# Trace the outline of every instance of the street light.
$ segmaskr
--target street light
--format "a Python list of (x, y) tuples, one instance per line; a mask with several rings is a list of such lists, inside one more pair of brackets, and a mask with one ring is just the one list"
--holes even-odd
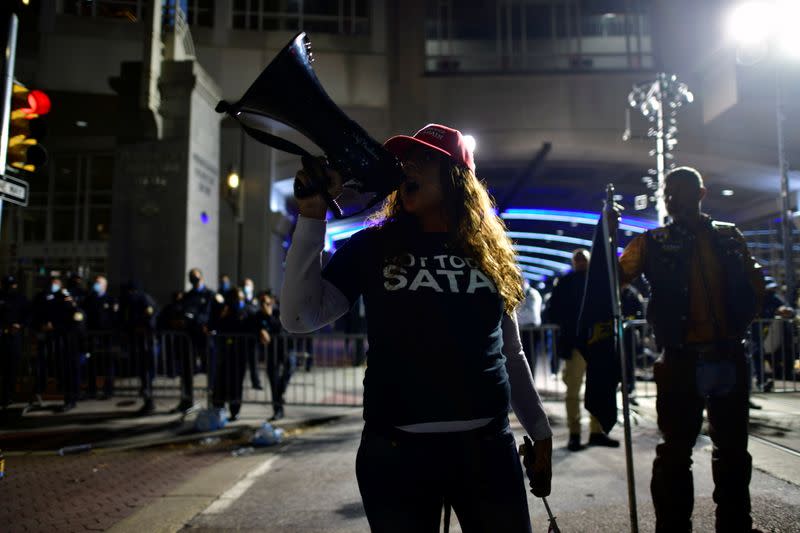
[(474, 153), (476, 146), (476, 140), (474, 136), (470, 135), (464, 135), (463, 138), (465, 147), (466, 147), (469, 152), (473, 152)]
[(227, 177), (227, 184), (230, 190), (235, 190), (239, 187), (240, 183), (240, 179), (239, 175), (235, 170), (231, 170)]
[[(800, 15), (800, 8), (796, 0), (779, 0), (775, 2), (754, 1), (741, 3), (731, 11), (729, 18), (729, 32), (737, 44), (737, 60), (741, 64), (753, 64), (765, 58), (770, 51), (779, 50), (786, 56), (800, 57), (800, 43), (795, 26)], [(796, 297), (796, 279), (792, 251), (792, 225), (793, 211), (790, 205), (788, 172), (789, 166), (785, 151), (784, 127), (785, 115), (783, 106), (781, 66), (775, 60), (775, 95), (778, 160), (781, 190), (781, 222), (787, 302), (794, 306)]]
[(236, 241), (237, 245), (236, 256), (236, 270), (237, 280), (242, 280), (242, 263), (244, 208), (244, 189), (242, 180), (236, 168), (232, 166), (229, 171), (227, 177), (227, 194), (225, 194), (225, 199), (232, 209), (233, 214), (235, 218), (237, 232)]

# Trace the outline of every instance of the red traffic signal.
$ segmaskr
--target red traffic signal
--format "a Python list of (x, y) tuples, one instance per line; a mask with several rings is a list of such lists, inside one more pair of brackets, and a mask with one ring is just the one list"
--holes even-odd
[(40, 116), (48, 113), (51, 108), (51, 102), (47, 94), (39, 90), (30, 90), (15, 80), (12, 93), (7, 156), (7, 166), (29, 172), (35, 172), (37, 168), (45, 164), (47, 160), (47, 151), (39, 143), (46, 133), (46, 129)]

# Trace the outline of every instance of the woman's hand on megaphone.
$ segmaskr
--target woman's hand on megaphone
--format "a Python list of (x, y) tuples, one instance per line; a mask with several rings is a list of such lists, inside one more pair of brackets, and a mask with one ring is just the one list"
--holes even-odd
[(343, 188), (341, 175), (336, 171), (328, 166), (324, 157), (315, 158), (303, 157), (303, 168), (298, 171), (295, 177), (294, 188), (294, 193), (298, 206), (300, 215), (310, 218), (316, 218), (322, 220), (326, 218), (328, 206), (323, 196), (319, 191), (319, 185), (324, 183), (327, 187), (327, 191), (331, 198), (336, 199), (341, 193)]

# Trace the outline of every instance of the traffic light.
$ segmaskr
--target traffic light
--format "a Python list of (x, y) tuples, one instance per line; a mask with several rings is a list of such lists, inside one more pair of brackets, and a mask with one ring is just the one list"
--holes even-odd
[(35, 172), (37, 168), (45, 164), (47, 160), (47, 153), (45, 148), (38, 142), (45, 136), (46, 128), (41, 116), (46, 114), (50, 111), (51, 103), (46, 93), (38, 90), (30, 90), (18, 82), (14, 80), (11, 101), (11, 107), (6, 166), (28, 172)]

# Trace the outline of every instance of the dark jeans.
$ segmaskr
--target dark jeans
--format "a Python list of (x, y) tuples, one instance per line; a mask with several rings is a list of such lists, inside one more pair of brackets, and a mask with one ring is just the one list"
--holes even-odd
[(5, 406), (13, 401), (19, 364), (22, 358), (23, 338), (22, 332), (15, 334), (0, 334), (0, 361), (2, 361), (2, 383), (0, 383), (0, 406)]
[(130, 360), (137, 366), (137, 373), (140, 379), (140, 393), (145, 401), (149, 401), (153, 399), (153, 381), (156, 374), (156, 343), (155, 336), (152, 332), (144, 331), (139, 332), (133, 332), (129, 334), (128, 342), (129, 354)]
[(99, 334), (88, 339), (89, 352), (91, 355), (87, 363), (87, 392), (90, 397), (96, 396), (97, 390), (97, 379), (100, 375), (104, 377), (103, 384), (104, 394), (108, 397), (113, 396), (114, 382), (116, 367), (112, 347), (114, 343), (111, 333), (107, 333)]
[(724, 360), (714, 361), (704, 360), (692, 351), (667, 350), (654, 366), (654, 373), (657, 386), (657, 403), (658, 425), (664, 441), (656, 447), (651, 490), (657, 519), (656, 532), (691, 532), (693, 504), (692, 450), (702, 425), (704, 406), (707, 410), (710, 436), (713, 442), (712, 470), (715, 486), (713, 497), (716, 504), (716, 531), (728, 533), (749, 532), (751, 528), (749, 485), (751, 475), (752, 459), (747, 451), (748, 437), (748, 401), (747, 382), (750, 376), (748, 363), (741, 347), (734, 347)]
[(37, 376), (35, 392), (42, 395), (46, 390), (49, 370), (53, 368), (60, 381), (60, 387), (64, 397), (64, 404), (74, 404), (78, 399), (80, 384), (80, 375), (81, 371), (80, 364), (80, 335), (73, 332), (46, 333), (38, 342), (36, 369)]
[(256, 389), (260, 388), (262, 386), (258, 369), (258, 362), (257, 353), (255, 349), (252, 345), (248, 345), (248, 350), (246, 355), (247, 359), (248, 370), (250, 375), (251, 386)]
[(225, 402), (229, 402), (231, 414), (236, 415), (239, 411), (241, 406), (243, 393), (243, 384), (246, 367), (249, 363), (249, 353), (255, 354), (254, 339), (244, 336), (227, 336), (223, 333), (217, 336), (217, 342), (216, 353), (219, 366), (216, 373), (213, 391), (213, 400), (214, 406), (219, 408), (223, 407)]
[(444, 500), (451, 504), (464, 533), (502, 532), (506, 533), (531, 532), (523, 474), (514, 438), (505, 416), (499, 423), (492, 422), (493, 428), (453, 433), (415, 434), (399, 431), (375, 430), (368, 422), (364, 429), (356, 461), (356, 472), (363, 503), (372, 533), (403, 532), (438, 533)]
[(270, 384), (273, 408), (276, 409), (284, 406), (284, 396), (291, 378), (297, 367), (297, 360), (296, 355), (292, 352), (286, 353), (282, 346), (272, 344), (280, 340), (275, 338), (271, 343), (266, 346), (259, 344), (259, 348), (266, 352), (267, 368), (267, 374)]
[(216, 375), (216, 353), (214, 339), (201, 332), (193, 332), (189, 334), (190, 342), (189, 346), (179, 350), (178, 357), (178, 363), (180, 368), (181, 386), (181, 403), (193, 402), (193, 382), (198, 360), (200, 369), (206, 371), (208, 383), (215, 383)]

